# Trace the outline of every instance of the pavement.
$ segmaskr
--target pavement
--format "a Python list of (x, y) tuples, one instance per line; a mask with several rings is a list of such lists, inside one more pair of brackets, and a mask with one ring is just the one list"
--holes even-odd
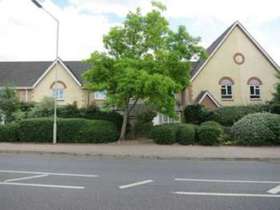
[(1, 210), (121, 210), (239, 210), (280, 210), (280, 162), (273, 160), (268, 161), (228, 160), (205, 160), (153, 159), (131, 158), (116, 159), (112, 157), (81, 156), (46, 154), (0, 154), (0, 196)]
[(280, 147), (275, 146), (271, 147), (252, 147), (230, 146), (194, 146), (172, 145), (157, 145), (147, 141), (125, 141), (121, 143), (105, 144), (47, 144), (15, 143), (0, 143), (0, 153), (38, 153), (79, 155), (102, 156), (110, 156), (123, 158), (126, 157), (146, 158), (167, 159), (220, 159), (265, 160), (280, 160)]

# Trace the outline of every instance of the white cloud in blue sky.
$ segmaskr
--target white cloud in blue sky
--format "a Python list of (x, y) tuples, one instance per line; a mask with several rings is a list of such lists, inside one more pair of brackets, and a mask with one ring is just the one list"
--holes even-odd
[[(279, 12), (280, 4), (279, 0), (254, 1), (234, 0), (213, 0), (209, 1), (203, 0), (163, 0), (162, 2), (167, 5), (168, 9), (165, 14), (169, 20), (172, 28), (176, 29), (178, 25), (185, 25), (190, 33), (195, 36), (199, 36), (203, 39), (201, 43), (205, 48), (215, 39), (233, 22), (238, 19), (275, 60), (280, 64), (280, 14)], [(150, 9), (150, 0), (40, 0), (45, 8), (53, 12), (61, 21), (61, 29), (60, 56), (64, 59), (85, 59), (93, 50), (102, 50), (102, 36), (113, 26), (121, 23), (128, 11), (134, 9), (139, 6), (145, 12)], [(55, 38), (55, 25), (48, 16), (33, 6), (30, 0), (0, 0), (0, 32), (1, 36), (0, 43), (1, 48), (0, 53), (0, 60), (46, 60), (53, 59)]]

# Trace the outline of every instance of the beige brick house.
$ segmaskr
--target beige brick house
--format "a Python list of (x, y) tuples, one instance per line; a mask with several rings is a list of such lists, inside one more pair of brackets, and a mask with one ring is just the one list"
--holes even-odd
[[(182, 110), (186, 105), (196, 103), (202, 104), (211, 109), (222, 106), (247, 105), (251, 104), (264, 103), (272, 99), (272, 95), (277, 79), (275, 75), (280, 68), (260, 45), (249, 33), (240, 22), (235, 22), (220, 36), (211, 44), (207, 50), (209, 57), (205, 60), (200, 60), (194, 64), (191, 73), (191, 86), (187, 88), (181, 93), (177, 94), (178, 110)], [(98, 92), (94, 93), (85, 89), (82, 81), (81, 74), (88, 69), (88, 65), (78, 61), (63, 61), (59, 59), (52, 62), (0, 62), (0, 87), (8, 85), (15, 87), (20, 100), (27, 102), (33, 101), (38, 103), (44, 96), (56, 96), (59, 104), (63, 105), (76, 103), (80, 107), (87, 106), (91, 104), (95, 104), (99, 105), (103, 103), (106, 97), (103, 93)], [(171, 120), (164, 116), (158, 115), (155, 120), (156, 124)], [(54, 90), (55, 73), (56, 69), (58, 73), (58, 88)]]
[(185, 106), (188, 104), (197, 103), (202, 104), (211, 109), (221, 106), (226, 106), (245, 105), (261, 103), (271, 100), (275, 85), (277, 82), (276, 74), (279, 69), (279, 67), (261, 46), (249, 33), (240, 22), (237, 21), (230, 26), (226, 31), (211, 44), (207, 50), (208, 54), (208, 58), (205, 60), (201, 60), (195, 63), (191, 71), (191, 86), (186, 89), (181, 95), (182, 105)]

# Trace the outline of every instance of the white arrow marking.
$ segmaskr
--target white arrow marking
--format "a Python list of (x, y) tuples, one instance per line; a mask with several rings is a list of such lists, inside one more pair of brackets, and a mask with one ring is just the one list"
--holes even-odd
[(279, 185), (275, 187), (267, 191), (267, 192), (272, 194), (276, 194), (280, 192), (280, 185)]

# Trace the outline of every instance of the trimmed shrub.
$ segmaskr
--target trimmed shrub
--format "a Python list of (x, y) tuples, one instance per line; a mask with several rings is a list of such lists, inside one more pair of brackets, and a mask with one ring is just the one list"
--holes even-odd
[(176, 127), (174, 126), (163, 125), (159, 125), (154, 127), (151, 132), (151, 137), (154, 141), (155, 143), (160, 144), (174, 144), (176, 141)]
[(209, 111), (201, 105), (197, 104), (193, 105), (188, 105), (184, 110), (184, 121), (187, 123), (199, 124), (212, 118), (212, 112)]
[(40, 143), (45, 142), (52, 142), (53, 134), (53, 122), (51, 119), (47, 118), (33, 118), (35, 119), (30, 118), (32, 119), (26, 119), (19, 122), (18, 133), (19, 141), (24, 142), (36, 142)]
[(218, 122), (214, 121), (208, 121), (204, 122), (200, 125), (203, 126), (211, 126), (216, 127), (222, 129), (222, 127)]
[(280, 104), (272, 104), (270, 108), (271, 112), (271, 113), (280, 114)]
[[(91, 120), (75, 118), (70, 118), (68, 119), (58, 119), (58, 126), (57, 139), (58, 143), (105, 143), (112, 142), (117, 140), (119, 135), (118, 131), (116, 127), (112, 122), (100, 120)], [(19, 123), (18, 134), (19, 140), (22, 142), (52, 142), (53, 120), (49, 118), (37, 118), (33, 119), (28, 119), (24, 120)]]
[(180, 144), (185, 145), (194, 144), (195, 142), (195, 129), (194, 125), (190, 124), (182, 124), (178, 126), (176, 136), (176, 142)]
[(230, 126), (243, 117), (249, 114), (254, 113), (260, 112), (264, 112), (269, 110), (269, 106), (265, 105), (252, 105), (250, 106), (235, 106), (223, 107), (219, 108), (214, 111), (211, 119), (219, 123), (224, 126)]
[(123, 118), (121, 114), (115, 111), (103, 111), (99, 110), (96, 106), (91, 106), (87, 108), (81, 108), (80, 111), (80, 117), (82, 118), (98, 120), (104, 120), (109, 121), (114, 123), (118, 129), (119, 130), (121, 129), (122, 125)]
[(197, 129), (198, 143), (204, 145), (216, 145), (220, 143), (221, 143), (221, 138), (220, 140), (222, 133), (223, 135), (223, 131), (220, 127), (211, 125), (202, 125)]
[(18, 141), (18, 137), (17, 133), (18, 125), (14, 123), (12, 123), (10, 124), (4, 125), (0, 125), (0, 141), (3, 142), (16, 142)]
[(275, 144), (280, 144), (280, 136), (279, 138), (280, 130), (280, 116), (276, 114), (266, 113), (257, 113), (253, 114), (250, 114), (244, 117), (234, 124), (231, 130), (234, 138), (238, 144), (245, 145), (265, 145), (274, 143)]
[(150, 134), (151, 130), (153, 127), (153, 120), (157, 113), (153, 111), (149, 110), (139, 114), (136, 117), (136, 122), (134, 128), (134, 133), (139, 137), (143, 137), (141, 136), (148, 137)]

